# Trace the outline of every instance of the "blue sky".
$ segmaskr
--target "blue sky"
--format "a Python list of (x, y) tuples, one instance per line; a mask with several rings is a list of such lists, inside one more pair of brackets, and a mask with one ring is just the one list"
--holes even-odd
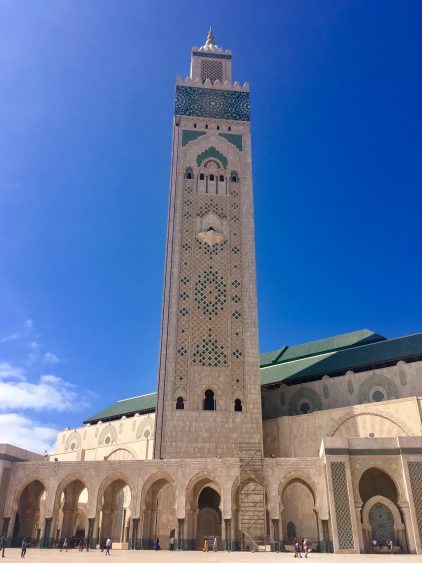
[(72, 426), (118, 399), (152, 391), (156, 388), (175, 77), (189, 72), (191, 46), (203, 44), (209, 24), (213, 25), (217, 44), (234, 51), (234, 79), (251, 82), (257, 267), (261, 351), (367, 327), (390, 337), (421, 331), (421, 84), (422, 2), (377, 0), (188, 1), (96, 0), (0, 0), (0, 439), (40, 450), (52, 444), (56, 429)]

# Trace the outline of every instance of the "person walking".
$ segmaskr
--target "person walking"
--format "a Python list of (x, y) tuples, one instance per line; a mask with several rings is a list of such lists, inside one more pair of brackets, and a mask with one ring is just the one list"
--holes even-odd
[(24, 558), (26, 554), (28, 543), (26, 539), (27, 538), (23, 538), (21, 546), (21, 558)]
[(7, 541), (7, 537), (6, 537), (3, 535), (0, 539), (0, 550), (2, 554), (2, 558), (6, 557), (5, 556), (5, 550)]
[(303, 544), (303, 551), (305, 555), (305, 558), (307, 558), (310, 550), (309, 549), (308, 540), (305, 538), (304, 537)]
[(62, 546), (60, 550), (61, 552), (64, 548), (67, 553), (68, 549), (68, 541), (66, 536), (63, 541), (63, 542)]
[(110, 550), (112, 545), (112, 541), (110, 536), (108, 536), (105, 546), (106, 546), (106, 555), (110, 555)]
[(158, 551), (161, 549), (160, 544), (159, 536), (158, 538), (157, 536), (155, 543), (155, 550)]
[(175, 535), (171, 536), (169, 541), (170, 547), (170, 551), (174, 551), (175, 540), (175, 536), (173, 536)]
[(214, 536), (213, 545), (213, 552), (217, 552), (218, 548), (217, 542), (217, 538), (215, 537)]
[(388, 539), (387, 541), (387, 545), (389, 550), (392, 555), (393, 553), (393, 541), (392, 539)]
[(297, 538), (295, 538), (294, 543), (294, 556), (295, 558), (299, 557), (302, 558), (301, 554), (300, 543), (299, 539)]
[(206, 553), (208, 553), (208, 551), (209, 547), (207, 538), (204, 539), (203, 551)]

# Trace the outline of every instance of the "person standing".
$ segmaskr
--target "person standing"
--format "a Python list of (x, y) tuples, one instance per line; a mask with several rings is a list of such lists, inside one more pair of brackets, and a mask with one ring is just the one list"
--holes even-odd
[(111, 537), (109, 535), (106, 541), (106, 555), (110, 555), (110, 551), (112, 543)]
[(174, 535), (170, 537), (170, 542), (169, 540), (170, 546), (170, 551), (174, 551), (175, 540), (175, 536)]
[(2, 554), (2, 558), (6, 557), (5, 556), (5, 549), (7, 541), (7, 538), (4, 536), (3, 535), (0, 539), (0, 550)]
[(161, 549), (160, 544), (159, 536), (158, 538), (157, 536), (155, 543), (155, 550), (158, 551)]
[(204, 540), (203, 552), (208, 553), (209, 546), (208, 545), (208, 541), (206, 537)]
[(27, 548), (28, 542), (27, 544), (26, 538), (23, 538), (21, 546), (21, 558), (24, 558), (26, 554)]
[(215, 537), (214, 536), (213, 545), (213, 552), (217, 552), (218, 548), (217, 542), (217, 538)]
[(307, 559), (309, 550), (308, 545), (308, 540), (305, 538), (304, 537), (303, 544), (303, 551), (305, 555), (305, 559), (306, 557)]

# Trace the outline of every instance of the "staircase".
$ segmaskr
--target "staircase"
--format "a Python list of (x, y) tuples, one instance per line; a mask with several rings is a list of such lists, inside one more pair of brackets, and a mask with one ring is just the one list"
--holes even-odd
[(266, 541), (266, 512), (265, 491), (263, 475), (263, 462), (261, 444), (239, 444), (240, 472), (240, 514), (241, 550), (257, 551), (265, 547)]

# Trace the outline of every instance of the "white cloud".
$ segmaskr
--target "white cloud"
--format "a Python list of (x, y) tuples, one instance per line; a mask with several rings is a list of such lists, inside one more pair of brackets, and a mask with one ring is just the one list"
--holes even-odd
[(32, 330), (33, 326), (33, 320), (31, 319), (26, 319), (23, 324), (24, 324), (25, 329), (28, 331)]
[(10, 334), (4, 337), (2, 337), (0, 341), (3, 343), (5, 343), (11, 341), (17, 340), (21, 337), (21, 333), (17, 332), (13, 332), (15, 333), (10, 333)]
[(37, 341), (33, 341), (27, 344), (27, 348), (31, 349), (32, 350), (38, 350), (40, 346), (38, 342)]
[(57, 431), (55, 428), (44, 425), (23, 415), (16, 413), (4, 413), (0, 415), (0, 434), (2, 443), (8, 443), (41, 454), (46, 450), (49, 452), (53, 452), (55, 448), (55, 442)]
[(84, 400), (77, 399), (77, 395), (70, 384), (58, 377), (53, 375), (42, 375), (38, 382), (32, 383), (27, 380), (17, 381), (0, 381), (0, 411), (6, 411), (18, 409), (23, 410), (31, 409), (37, 411), (48, 410), (62, 412), (76, 410), (87, 405)]
[(0, 361), (0, 380), (7, 379), (14, 379), (23, 380), (24, 378), (25, 370), (22, 368), (13, 366), (9, 363)]
[(49, 352), (46, 352), (43, 357), (43, 359), (44, 363), (52, 365), (58, 364), (60, 361), (58, 357), (58, 356), (53, 353)]

